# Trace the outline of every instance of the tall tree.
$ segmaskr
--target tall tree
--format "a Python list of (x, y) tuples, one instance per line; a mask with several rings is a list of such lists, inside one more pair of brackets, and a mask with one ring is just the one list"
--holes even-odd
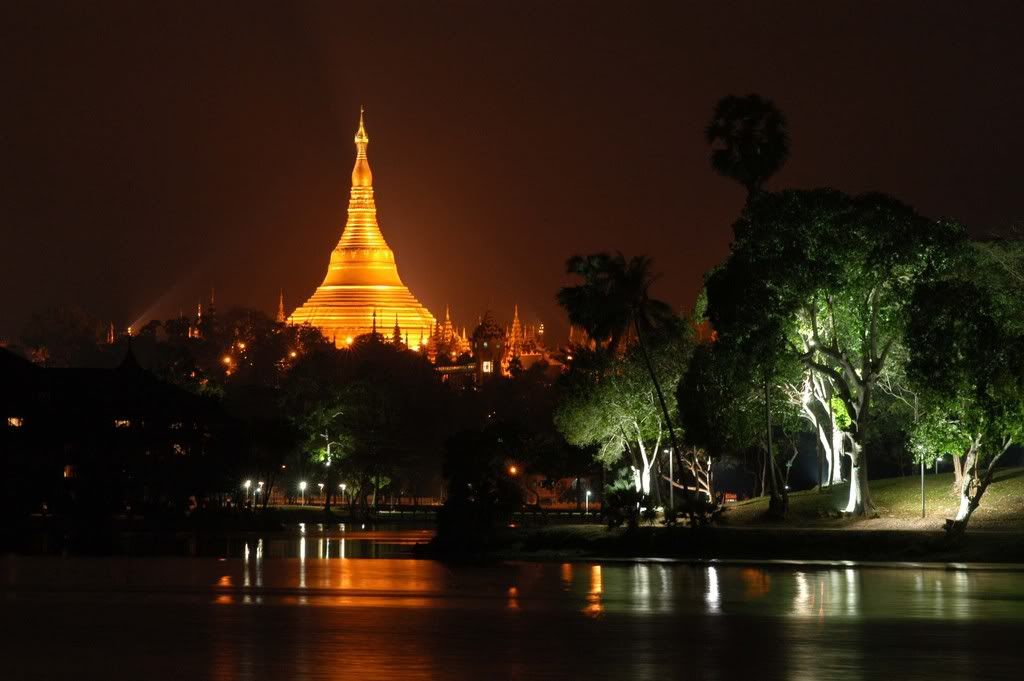
[(912, 439), (917, 456), (924, 461), (948, 453), (961, 462), (957, 513), (946, 525), (951, 536), (962, 534), (992, 480), (996, 466), (1012, 444), (1024, 440), (1024, 335), (1020, 319), (1021, 307), (1013, 304), (1024, 290), (1024, 285), (1006, 268), (993, 267), (992, 254), (1012, 256), (1012, 250), (987, 244), (968, 250), (958, 275), (947, 280), (924, 283), (915, 291), (911, 307), (907, 341), (912, 353), (908, 372), (913, 389), (923, 397), (924, 414), (913, 430)]
[[(705, 130), (705, 139), (712, 149), (710, 160), (713, 170), (721, 176), (738, 181), (747, 191), (746, 203), (748, 207), (762, 192), (763, 184), (782, 167), (789, 155), (789, 141), (785, 117), (772, 101), (755, 94), (744, 96), (727, 95), (717, 103), (710, 121)], [(770, 377), (772, 370), (770, 363), (764, 363), (761, 379), (763, 395), (765, 438), (767, 461), (774, 461), (772, 449), (772, 407)], [(776, 511), (782, 510), (779, 503), (783, 498), (773, 465), (769, 473), (772, 484), (772, 504)]]
[(605, 253), (573, 257), (567, 263), (568, 272), (582, 277), (583, 283), (561, 289), (556, 299), (568, 313), (571, 323), (582, 326), (600, 347), (604, 347), (608, 357), (620, 351), (620, 344), (631, 330), (635, 334), (640, 354), (655, 391), (674, 456), (679, 456), (681, 450), (666, 397), (648, 347), (650, 335), (681, 328), (680, 321), (667, 304), (652, 297), (650, 290), (657, 278), (651, 259), (645, 256), (636, 256), (628, 260), (620, 252), (613, 256)]
[(927, 220), (893, 199), (878, 194), (850, 197), (829, 189), (766, 194), (748, 206), (735, 228), (736, 238), (729, 260), (708, 278), (709, 317), (722, 342), (749, 356), (764, 378), (787, 356), (798, 358), (807, 370), (817, 372), (831, 383), (837, 420), (848, 425), (852, 470), (847, 513), (873, 513), (864, 446), (871, 434), (875, 386), (888, 369), (894, 346), (903, 341), (909, 300), (914, 287), (947, 271), (962, 240), (962, 229), (958, 225)]

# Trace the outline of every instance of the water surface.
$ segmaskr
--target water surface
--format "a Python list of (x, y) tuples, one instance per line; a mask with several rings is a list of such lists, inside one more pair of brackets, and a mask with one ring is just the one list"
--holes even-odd
[(388, 532), (309, 527), (288, 537), (250, 536), (225, 539), (221, 557), (8, 557), (0, 559), (0, 678), (11, 679), (674, 679), (984, 679), (1018, 679), (1024, 630), (1024, 574), (1010, 571), (735, 565), (552, 563), (449, 564), (407, 557), (424, 531)]

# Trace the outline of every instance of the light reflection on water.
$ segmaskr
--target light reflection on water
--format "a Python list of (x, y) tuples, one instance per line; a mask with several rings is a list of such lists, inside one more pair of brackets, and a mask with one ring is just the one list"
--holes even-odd
[[(290, 539), (247, 537), (225, 558), (85, 558), (9, 557), (0, 559), (0, 622), (18, 622), (0, 637), (6, 678), (29, 677), (39, 659), (49, 664), (36, 678), (349, 678), (481, 678), (485, 676), (524, 678), (733, 678), (756, 671), (759, 678), (1012, 678), (1024, 615), (1024, 574), (1010, 571), (793, 566), (692, 565), (660, 563), (512, 563), (463, 565), (408, 558), (368, 560), (353, 557), (408, 548), (412, 538), (402, 533), (359, 539), (309, 528)], [(104, 655), (68, 656), (66, 665), (47, 653), (51, 649), (116, 652), (123, 664), (96, 669)], [(139, 673), (169, 640), (177, 652), (174, 670), (156, 666)], [(395, 542), (389, 550), (364, 545), (366, 541)]]

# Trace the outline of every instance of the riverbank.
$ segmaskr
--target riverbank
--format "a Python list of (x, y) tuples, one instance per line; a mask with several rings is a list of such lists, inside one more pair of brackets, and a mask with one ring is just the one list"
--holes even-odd
[[(730, 527), (773, 527), (858, 530), (918, 530), (927, 532), (942, 529), (945, 519), (955, 516), (959, 501), (953, 489), (954, 482), (953, 473), (936, 474), (926, 473), (924, 491), (925, 512), (922, 518), (921, 479), (917, 475), (870, 481), (870, 491), (877, 510), (877, 516), (860, 518), (845, 516), (839, 511), (847, 504), (848, 484), (841, 484), (822, 490), (809, 490), (789, 493), (789, 512), (783, 522), (768, 517), (768, 499), (763, 497), (726, 505), (718, 523)], [(998, 470), (978, 509), (971, 518), (969, 534), (974, 530), (992, 530), (1024, 533), (1024, 468), (1014, 467)]]
[(632, 531), (577, 525), (536, 528), (511, 528), (504, 531), (486, 555), (490, 558), (506, 560), (543, 560), (672, 558), (676, 559), (771, 560), (875, 561), (1024, 563), (1024, 533), (1011, 531), (970, 531), (958, 542), (950, 544), (942, 531), (759, 527), (642, 527)]

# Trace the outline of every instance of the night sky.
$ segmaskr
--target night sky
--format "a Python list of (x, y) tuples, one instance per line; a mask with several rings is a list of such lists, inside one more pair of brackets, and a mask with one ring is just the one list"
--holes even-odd
[(517, 302), (526, 322), (543, 321), (557, 335), (567, 327), (554, 299), (568, 255), (605, 249), (650, 254), (664, 275), (655, 293), (678, 308), (690, 307), (705, 271), (723, 258), (744, 191), (710, 172), (702, 130), (720, 96), (756, 92), (772, 98), (789, 118), (791, 160), (768, 188), (830, 186), (853, 192), (884, 189), (928, 215), (958, 217), (979, 234), (1021, 223), (1024, 104), (1024, 3), (894, 2), (723, 3), (363, 2), (359, 3), (5, 2), (0, 13), (0, 335), (16, 336), (30, 311), (56, 303), (78, 305), (121, 326), (190, 309), (215, 286), (219, 306), (251, 305), (272, 313), (282, 286), (290, 311), (320, 283), (345, 219), (359, 105), (365, 104), (380, 223), (406, 284), (438, 316), (450, 302), (456, 320), (469, 326), (486, 307), (506, 319)]

